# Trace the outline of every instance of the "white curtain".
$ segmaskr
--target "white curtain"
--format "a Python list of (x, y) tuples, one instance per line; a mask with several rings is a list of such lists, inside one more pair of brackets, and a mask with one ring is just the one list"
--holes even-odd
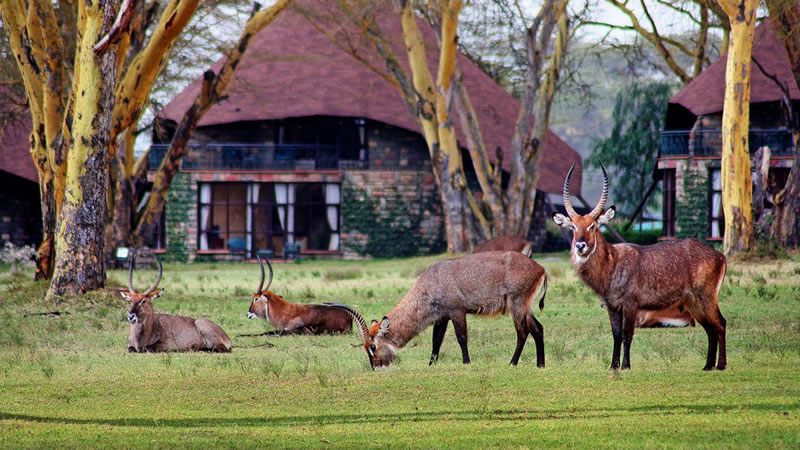
[[(712, 196), (712, 218), (720, 218), (722, 215), (721, 194), (715, 192)], [(712, 223), (711, 237), (717, 238), (722, 237), (722, 233), (720, 220), (712, 220), (711, 225)]]
[(287, 219), (288, 225), (286, 229), (287, 233), (287, 240), (290, 244), (294, 242), (294, 228), (295, 216), (294, 212), (295, 194), (295, 184), (289, 184), (287, 189), (288, 217)]
[(207, 233), (209, 226), (208, 221), (210, 214), (211, 208), (208, 204), (211, 200), (211, 184), (201, 184), (200, 193), (200, 201), (203, 206), (201, 206), (201, 219), (200, 226), (201, 230), (200, 237), (200, 250), (208, 250), (208, 238)]
[(331, 232), (329, 244), (329, 251), (335, 251), (339, 250), (340, 235), (338, 231), (338, 207), (335, 205), (339, 205), (340, 201), (340, 184), (325, 184), (325, 201), (327, 205), (327, 219)]
[(254, 189), (257, 188), (257, 184), (253, 183), (248, 185), (247, 192), (246, 217), (246, 249), (249, 256), (252, 249), (252, 220), (253, 208), (252, 204), (256, 198), (256, 194), (254, 194)]
[[(287, 203), (287, 185), (285, 184), (275, 183), (275, 195), (276, 201), (279, 205)], [(278, 211), (280, 223), (282, 228), (286, 231), (285, 212), (285, 206), (278, 206)]]

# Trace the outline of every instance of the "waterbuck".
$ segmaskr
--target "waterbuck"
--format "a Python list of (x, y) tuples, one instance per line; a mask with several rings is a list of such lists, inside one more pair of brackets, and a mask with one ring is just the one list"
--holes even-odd
[(504, 235), (490, 239), (478, 245), (473, 249), (473, 253), (477, 253), (489, 251), (517, 251), (528, 257), (531, 257), (533, 252), (533, 244), (529, 241), (525, 239), (513, 236), (508, 236)]
[[(694, 321), (691, 315), (686, 309), (677, 304), (661, 310), (641, 310), (637, 313), (636, 328), (680, 327), (694, 326)], [(472, 252), (476, 253), (495, 250), (518, 251), (528, 257), (532, 257), (532, 243), (524, 239), (512, 236), (499, 236), (477, 245)]]
[(261, 278), (257, 290), (254, 294), (247, 316), (249, 319), (260, 318), (269, 320), (279, 330), (278, 334), (332, 334), (347, 333), (352, 330), (352, 321), (348, 313), (338, 308), (320, 305), (300, 305), (287, 302), (280, 296), (268, 290), (273, 280), (273, 269), (269, 261), (266, 261), (269, 268), (269, 280), (266, 287), (262, 289), (265, 278), (264, 264), (259, 255), (258, 258), (261, 268)]
[(130, 301), (131, 305), (127, 318), (131, 325), (128, 339), (129, 343), (128, 352), (137, 352), (197, 351), (201, 350), (217, 352), (230, 352), (232, 347), (231, 340), (222, 328), (207, 319), (193, 319), (186, 317), (154, 313), (151, 300), (159, 297), (164, 293), (163, 289), (156, 290), (162, 278), (163, 268), (160, 260), (158, 260), (159, 272), (157, 279), (153, 285), (143, 293), (137, 293), (132, 285), (135, 255), (132, 255), (129, 268), (128, 290), (119, 291), (123, 298)]
[(427, 327), (433, 324), (433, 346), (430, 365), (437, 361), (440, 347), (449, 321), (453, 322), (457, 340), (461, 348), (463, 363), (467, 365), (470, 361), (467, 343), (466, 315), (493, 316), (510, 313), (517, 331), (517, 346), (509, 364), (517, 365), (528, 335), (532, 335), (535, 341), (538, 367), (545, 367), (543, 327), (530, 310), (531, 303), (538, 292), (543, 289), (538, 308), (543, 309), (546, 292), (546, 277), (544, 269), (537, 263), (518, 252), (491, 251), (473, 254), (434, 263), (422, 273), (414, 285), (397, 305), (380, 322), (374, 321), (369, 328), (362, 316), (355, 310), (343, 304), (327, 303), (347, 311), (354, 319), (372, 368), (387, 366), (393, 362), (396, 352)]
[(714, 370), (718, 348), (719, 356), (716, 368), (723, 371), (726, 367), (726, 321), (718, 307), (718, 295), (726, 269), (726, 259), (724, 255), (694, 239), (661, 242), (653, 245), (607, 244), (599, 230), (600, 225), (607, 223), (615, 216), (614, 206), (604, 210), (608, 195), (608, 177), (603, 167), (604, 183), (600, 201), (589, 214), (582, 216), (576, 213), (570, 202), (569, 183), (574, 164), (566, 176), (563, 191), (563, 200), (568, 217), (558, 213), (553, 213), (553, 220), (558, 225), (572, 230), (571, 261), (580, 279), (599, 296), (603, 305), (608, 309), (614, 342), (611, 369), (619, 369), (620, 345), (624, 343), (623, 369), (630, 369), (630, 349), (638, 312), (642, 310), (661, 310), (671, 307), (685, 308), (705, 330), (708, 336), (707, 362), (703, 370)]

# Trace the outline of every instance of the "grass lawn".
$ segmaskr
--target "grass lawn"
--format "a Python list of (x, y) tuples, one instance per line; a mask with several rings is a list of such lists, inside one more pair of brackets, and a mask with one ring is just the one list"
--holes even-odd
[[(429, 367), (431, 328), (410, 342), (390, 368), (372, 372), (356, 334), (331, 337), (236, 337), (272, 329), (265, 321), (245, 319), (259, 273), (257, 263), (164, 265), (164, 296), (154, 301), (157, 312), (209, 318), (227, 330), (235, 345), (232, 354), (127, 354), (127, 304), (113, 289), (49, 305), (42, 300), (46, 286), (31, 283), (32, 273), (10, 274), (7, 267), (0, 268), (0, 447), (203, 447), (207, 446), (264, 447), (540, 447), (800, 447), (800, 259), (758, 263), (731, 262), (721, 294), (721, 308), (728, 321), (728, 371), (703, 372), (707, 342), (703, 328), (637, 330), (632, 349), (632, 370), (615, 375), (610, 371), (611, 335), (607, 315), (594, 295), (578, 281), (564, 254), (537, 256), (551, 277), (544, 315), (536, 313), (545, 328), (547, 368), (536, 369), (534, 343), (529, 340), (518, 367), (508, 366), (517, 339), (510, 317), (469, 318), (469, 345), (473, 364), (465, 366), (450, 325), (437, 366)], [(343, 302), (356, 307), (368, 320), (385, 315), (436, 256), (386, 261), (309, 261), (276, 265), (273, 291), (297, 303)], [(154, 270), (135, 274), (135, 286), (144, 289), (155, 279)], [(126, 272), (111, 271), (109, 286), (125, 284)], [(24, 314), (55, 310), (69, 313), (58, 317)]]

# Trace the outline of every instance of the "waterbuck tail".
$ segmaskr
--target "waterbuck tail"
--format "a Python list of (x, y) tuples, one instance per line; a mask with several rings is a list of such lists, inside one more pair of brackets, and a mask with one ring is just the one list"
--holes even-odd
[(545, 299), (547, 290), (547, 276), (545, 273), (544, 277), (543, 286), (543, 292), (539, 304), (540, 313), (543, 312)]

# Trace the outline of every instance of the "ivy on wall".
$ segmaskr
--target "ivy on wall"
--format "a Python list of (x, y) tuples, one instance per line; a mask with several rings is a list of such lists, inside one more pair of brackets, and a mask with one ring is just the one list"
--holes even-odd
[(426, 210), (433, 213), (435, 206), (433, 198), (425, 201), (421, 198), (414, 204), (422, 206), (416, 208), (403, 199), (401, 195), (394, 188), (389, 195), (377, 200), (371, 197), (366, 190), (344, 185), (341, 208), (343, 231), (348, 234), (362, 234), (366, 236), (366, 241), (350, 240), (342, 243), (347, 249), (359, 254), (377, 257), (400, 257), (417, 255), (420, 251), (439, 252), (443, 250), (444, 230), (441, 226), (434, 238), (427, 238), (420, 227)]
[(676, 199), (676, 234), (678, 238), (695, 238), (703, 241), (708, 237), (709, 223), (709, 176), (705, 165), (693, 168), (691, 159), (681, 172), (683, 195)]
[(168, 194), (165, 212), (166, 218), (167, 251), (164, 256), (167, 261), (187, 262), (189, 258), (190, 250), (187, 245), (188, 232), (187, 228), (188, 224), (189, 210), (196, 207), (196, 195), (192, 188), (191, 175), (178, 173), (173, 181)]

